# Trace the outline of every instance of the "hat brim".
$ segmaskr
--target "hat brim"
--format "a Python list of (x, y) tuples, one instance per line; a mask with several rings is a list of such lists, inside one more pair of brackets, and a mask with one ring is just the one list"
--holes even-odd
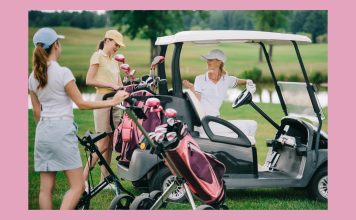
[(57, 39), (65, 39), (65, 36), (63, 35), (57, 35)]
[(214, 60), (215, 59), (220, 61), (224, 63), (226, 61), (222, 60), (221, 60), (213, 56), (205, 55), (201, 55), (201, 59), (206, 61), (209, 60)]

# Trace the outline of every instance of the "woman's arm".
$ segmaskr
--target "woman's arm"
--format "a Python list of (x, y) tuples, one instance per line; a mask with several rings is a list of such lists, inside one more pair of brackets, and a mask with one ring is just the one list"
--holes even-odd
[(129, 96), (127, 92), (123, 91), (118, 91), (112, 99), (103, 101), (87, 101), (83, 100), (80, 92), (74, 80), (71, 80), (65, 87), (66, 92), (69, 96), (78, 107), (79, 109), (83, 110), (94, 109), (105, 108), (109, 107), (114, 106), (120, 103)]
[(200, 102), (201, 98), (201, 94), (195, 91), (195, 89), (194, 85), (187, 80), (183, 80), (183, 86), (188, 89), (192, 91), (198, 99)]
[(95, 75), (97, 74), (99, 66), (99, 64), (94, 64), (90, 65), (90, 66), (86, 76), (86, 85), (98, 87), (111, 88), (114, 90), (117, 90), (121, 87), (112, 83), (101, 82), (95, 79)]
[(35, 121), (36, 126), (40, 118), (41, 110), (41, 105), (36, 94), (32, 91), (29, 91), (31, 99), (33, 112), (34, 117)]

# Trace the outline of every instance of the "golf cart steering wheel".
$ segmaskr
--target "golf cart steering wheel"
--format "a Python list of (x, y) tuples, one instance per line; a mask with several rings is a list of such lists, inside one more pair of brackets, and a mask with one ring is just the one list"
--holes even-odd
[(250, 104), (252, 101), (252, 93), (246, 89), (244, 89), (241, 93), (235, 100), (232, 104), (232, 108), (236, 108), (243, 105), (248, 104)]

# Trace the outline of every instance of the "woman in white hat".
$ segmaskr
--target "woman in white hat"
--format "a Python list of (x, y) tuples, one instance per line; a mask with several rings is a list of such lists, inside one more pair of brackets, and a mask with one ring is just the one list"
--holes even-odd
[(206, 74), (198, 75), (195, 79), (194, 85), (187, 80), (183, 80), (183, 86), (187, 89), (191, 90), (196, 96), (200, 100), (201, 106), (206, 115), (216, 116), (219, 117), (220, 115), (220, 108), (226, 95), (228, 89), (236, 87), (238, 85), (246, 85), (246, 88), (250, 90), (253, 94), (256, 90), (255, 85), (251, 80), (240, 79), (234, 76), (229, 75), (224, 69), (224, 65), (226, 61), (225, 54), (220, 49), (215, 49), (210, 51), (207, 55), (201, 57), (207, 62), (207, 70)]
[(41, 28), (34, 35), (33, 40), (35, 47), (33, 53), (33, 71), (30, 75), (29, 80), (29, 91), (31, 99), (36, 126), (34, 158), (35, 171), (40, 172), (40, 181), (39, 204), (40, 209), (52, 209), (52, 194), (54, 189), (56, 173), (63, 170), (67, 178), (70, 188), (65, 195), (60, 208), (63, 209), (74, 209), (76, 206), (84, 190), (84, 182), (82, 164), (80, 156), (76, 134), (77, 128), (74, 122), (73, 117), (72, 101), (81, 109), (105, 108), (116, 105), (124, 100), (129, 95), (125, 92), (121, 91), (116, 94), (112, 100), (106, 101), (96, 101), (92, 102), (83, 100), (79, 90), (76, 85), (74, 76), (69, 68), (60, 66), (57, 61), (61, 54), (61, 45), (59, 41), (64, 36), (58, 35), (52, 28)]
[[(98, 49), (91, 56), (89, 69), (87, 73), (86, 84), (90, 86), (94, 86), (96, 90), (95, 100), (102, 100), (103, 96), (106, 94), (116, 90), (123, 86), (119, 71), (119, 63), (114, 58), (114, 56), (120, 47), (125, 47), (122, 34), (116, 30), (110, 30), (106, 32), (103, 40), (99, 42)], [(94, 116), (95, 132), (101, 132), (112, 133), (112, 129), (110, 125), (110, 108), (109, 108), (94, 110)], [(110, 165), (112, 152), (112, 135), (109, 135), (98, 142), (98, 148), (108, 163)], [(84, 170), (84, 175), (86, 181), (91, 167), (92, 169), (99, 158), (94, 154), (91, 165), (87, 164)], [(113, 114), (114, 123), (116, 127), (120, 123), (122, 114), (119, 109), (114, 109)], [(101, 182), (108, 175), (108, 171), (101, 165)]]

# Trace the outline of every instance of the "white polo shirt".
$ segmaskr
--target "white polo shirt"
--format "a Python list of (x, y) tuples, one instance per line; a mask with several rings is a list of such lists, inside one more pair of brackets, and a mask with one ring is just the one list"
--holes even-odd
[(223, 75), (220, 79), (216, 84), (211, 81), (208, 76), (208, 73), (205, 73), (196, 77), (194, 83), (195, 91), (201, 94), (201, 106), (206, 115), (216, 116), (220, 116), (220, 108), (227, 93), (227, 89), (236, 87), (238, 81), (238, 77), (230, 76), (227, 74)]
[(51, 61), (48, 66), (48, 72), (47, 70), (48, 78), (48, 83), (44, 88), (37, 90), (39, 83), (35, 78), (33, 71), (30, 75), (29, 80), (29, 90), (34, 92), (37, 96), (42, 108), (41, 113), (41, 117), (73, 117), (73, 110), (72, 106), (73, 104), (71, 99), (66, 92), (64, 87), (71, 81), (75, 79), (70, 69), (66, 67), (61, 67), (56, 61)]

